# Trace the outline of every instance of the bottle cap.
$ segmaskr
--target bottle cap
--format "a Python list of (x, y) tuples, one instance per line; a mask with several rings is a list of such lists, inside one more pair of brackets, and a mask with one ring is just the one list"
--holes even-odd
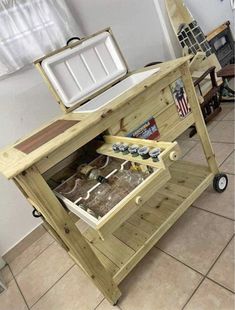
[(120, 148), (120, 150), (124, 155), (129, 153), (129, 149), (128, 151), (129, 145), (125, 143), (123, 144), (121, 144), (119, 150)]
[(148, 159), (149, 157), (149, 149), (150, 151), (149, 147), (145, 146), (141, 147), (138, 151), (138, 154), (144, 159)]
[(112, 145), (112, 147), (113, 151), (116, 152), (120, 152), (121, 143), (119, 142), (115, 143)]
[(131, 155), (132, 153), (132, 156), (135, 156), (133, 157), (138, 156), (138, 152), (139, 146), (137, 145), (131, 145), (128, 149), (128, 150), (130, 153)]
[(154, 148), (156, 149), (152, 149), (149, 153), (150, 157), (155, 161), (158, 161), (158, 156), (160, 155), (161, 151), (161, 149), (159, 148)]

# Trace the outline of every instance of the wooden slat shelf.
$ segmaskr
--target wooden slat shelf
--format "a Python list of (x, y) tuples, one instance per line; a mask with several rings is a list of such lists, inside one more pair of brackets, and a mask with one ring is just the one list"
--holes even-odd
[(119, 284), (134, 267), (146, 254), (152, 247), (189, 207), (193, 202), (208, 186), (211, 182), (214, 176), (207, 167), (184, 161), (177, 161), (170, 168), (170, 172), (172, 177), (162, 188), (158, 190), (156, 194), (114, 232), (103, 241), (95, 231), (90, 228), (85, 231), (84, 235), (95, 250), (101, 261), (113, 276), (115, 283)]

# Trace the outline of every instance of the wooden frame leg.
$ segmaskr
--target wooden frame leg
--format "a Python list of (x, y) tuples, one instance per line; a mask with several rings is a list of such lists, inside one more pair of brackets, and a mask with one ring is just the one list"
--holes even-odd
[(55, 196), (50, 188), (39, 172), (36, 167), (32, 167), (23, 173), (17, 176), (15, 180), (22, 188), (25, 193), (34, 204), (34, 206), (37, 206), (37, 210), (42, 214), (46, 222), (48, 222), (55, 232), (67, 247), (70, 255), (75, 261), (85, 272), (110, 303), (115, 304), (121, 295), (120, 290), (114, 282), (110, 273), (105, 268), (97, 257), (88, 243), (76, 226), (71, 218)]
[(191, 78), (191, 74), (187, 64), (186, 64), (181, 67), (182, 76), (189, 102), (190, 102), (191, 109), (194, 115), (195, 121), (195, 125), (197, 132), (202, 144), (204, 153), (208, 163), (210, 170), (215, 174), (219, 173), (219, 169), (211, 143), (209, 137), (204, 119), (202, 113), (198, 100), (194, 86)]

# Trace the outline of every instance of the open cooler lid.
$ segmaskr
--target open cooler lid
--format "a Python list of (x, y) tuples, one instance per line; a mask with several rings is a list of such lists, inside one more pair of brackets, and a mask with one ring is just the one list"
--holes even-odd
[(111, 33), (107, 30), (106, 30), (80, 42), (77, 44), (69, 46), (50, 56), (45, 57), (41, 62), (41, 66), (47, 79), (51, 84), (65, 106), (67, 108), (77, 107), (80, 103), (84, 102), (96, 93), (111, 84), (120, 79), (127, 74), (128, 70), (124, 59)]

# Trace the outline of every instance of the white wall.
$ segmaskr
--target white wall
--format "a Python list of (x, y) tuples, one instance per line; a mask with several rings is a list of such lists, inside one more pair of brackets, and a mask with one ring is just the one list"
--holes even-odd
[(165, 25), (166, 25), (169, 37), (170, 37), (171, 43), (173, 47), (175, 54), (175, 55), (177, 58), (182, 56), (182, 50), (177, 38), (172, 28), (172, 26), (169, 18), (168, 15), (165, 3), (165, 0), (152, 0), (154, 1), (158, 1), (160, 5), (161, 10), (165, 21)]
[(88, 35), (108, 27), (111, 26), (118, 43), (131, 70), (141, 67), (150, 62), (159, 60), (160, 62), (171, 58), (168, 49), (154, 4), (153, 0), (146, 0), (142, 1), (138, 0), (112, 0), (67, 0), (67, 4), (71, 8), (74, 15), (78, 16), (79, 24), (84, 34)]
[[(32, 68), (27, 70), (19, 72), (5, 79), (0, 81), (0, 148), (12, 143), (54, 117), (61, 113), (58, 106), (52, 97), (36, 69)], [(22, 195), (13, 183), (8, 181), (0, 174), (0, 256), (2, 255), (18, 242), (37, 226), (41, 222), (33, 218), (31, 214), (32, 210)]]
[(228, 20), (232, 23), (231, 26), (233, 33), (235, 33), (234, 26), (234, 12), (231, 7), (230, 0), (222, 0), (224, 1), (216, 0), (185, 0), (185, 3), (189, 9), (193, 16), (198, 22), (205, 34), (211, 31), (215, 28)]

